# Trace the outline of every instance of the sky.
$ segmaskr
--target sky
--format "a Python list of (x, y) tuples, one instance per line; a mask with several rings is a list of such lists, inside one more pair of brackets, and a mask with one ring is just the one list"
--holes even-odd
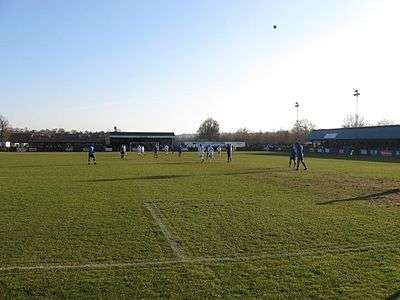
[(360, 114), (372, 124), (386, 118), (400, 124), (400, 101), (397, 91), (400, 69), (400, 17), (400, 0), (260, 0), (134, 1), (72, 0), (68, 1), (36, 0), (0, 1), (0, 115), (5, 115), (14, 127), (38, 129), (57, 128), (84, 130), (110, 130), (115, 126), (124, 131), (173, 131), (178, 134), (195, 132), (204, 119), (211, 117), (219, 121), (222, 131), (234, 131), (242, 127), (252, 131), (290, 129), (296, 120), (295, 101), (300, 103), (299, 117), (308, 119), (319, 128), (340, 127), (347, 114), (354, 114), (356, 105), (352, 90), (356, 88), (360, 90), (359, 106)]

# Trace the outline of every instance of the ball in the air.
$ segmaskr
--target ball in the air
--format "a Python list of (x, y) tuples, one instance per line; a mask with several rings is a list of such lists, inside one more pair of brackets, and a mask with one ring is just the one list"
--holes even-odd
[(273, 29), (277, 29), (277, 25), (273, 25)]

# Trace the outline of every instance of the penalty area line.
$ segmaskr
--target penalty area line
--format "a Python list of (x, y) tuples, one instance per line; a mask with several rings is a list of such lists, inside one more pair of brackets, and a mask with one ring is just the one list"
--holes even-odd
[(161, 219), (161, 213), (157, 206), (154, 205), (150, 203), (146, 203), (144, 204), (146, 208), (150, 213), (152, 217), (157, 224), (161, 230), (163, 234), (165, 239), (169, 245), (176, 257), (181, 260), (185, 259), (185, 258), (176, 242), (173, 238), (166, 225), (164, 225)]
[(390, 243), (392, 244), (369, 245), (354, 247), (316, 249), (293, 252), (286, 252), (271, 254), (264, 254), (245, 256), (219, 257), (209, 257), (187, 258), (168, 260), (143, 261), (119, 263), (96, 263), (69, 265), (48, 265), (26, 266), (14, 266), (0, 267), (0, 271), (22, 271), (45, 270), (58, 270), (81, 269), (96, 269), (119, 268), (134, 268), (160, 266), (187, 264), (220, 263), (238, 262), (253, 261), (265, 259), (275, 259), (299, 257), (313, 257), (327, 255), (337, 255), (349, 253), (367, 252), (381, 249), (389, 250), (398, 249), (398, 243)]

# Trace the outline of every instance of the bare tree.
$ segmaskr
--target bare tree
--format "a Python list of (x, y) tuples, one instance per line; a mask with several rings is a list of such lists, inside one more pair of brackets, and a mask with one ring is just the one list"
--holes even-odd
[(250, 137), (251, 134), (249, 130), (245, 128), (239, 128), (234, 135), (235, 137), (238, 141), (248, 141)]
[(343, 121), (342, 127), (347, 128), (351, 128), (364, 127), (369, 126), (369, 123), (364, 117), (360, 116), (357, 118), (353, 115), (347, 115)]
[(220, 134), (219, 123), (215, 120), (211, 118), (208, 118), (201, 124), (197, 132), (198, 138), (203, 139), (212, 140), (217, 140)]
[(9, 137), (10, 129), (9, 127), (10, 125), (8, 121), (4, 116), (0, 115), (0, 141), (7, 141), (5, 140)]
[(308, 136), (312, 130), (314, 130), (316, 127), (312, 122), (307, 119), (304, 119), (297, 121), (294, 125), (291, 131), (292, 135), (290, 138), (288, 135), (288, 141), (293, 142), (296, 140), (303, 142), (307, 141)]
[(303, 119), (301, 120), (300, 120), (295, 123), (293, 128), (292, 131), (310, 132), (311, 130), (315, 129), (316, 126), (310, 121), (307, 119)]

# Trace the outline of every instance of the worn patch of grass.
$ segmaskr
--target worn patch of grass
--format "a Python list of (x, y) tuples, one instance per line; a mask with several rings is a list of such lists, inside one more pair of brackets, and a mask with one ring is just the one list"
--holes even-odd
[[(397, 202), (400, 174), (398, 164), (391, 163), (335, 160), (312, 158), (308, 159), (309, 171), (293, 171), (287, 167), (287, 157), (235, 153), (234, 162), (229, 164), (219, 157), (212, 163), (200, 164), (196, 155), (187, 153), (181, 158), (171, 154), (154, 159), (150, 153), (142, 157), (132, 153), (122, 162), (116, 153), (98, 153), (98, 165), (87, 166), (85, 153), (39, 153), (0, 153), (0, 267), (99, 264), (113, 264), (174, 261), (170, 264), (70, 269), (0, 270), (0, 298), (133, 298), (211, 298), (215, 297), (318, 298), (384, 298), (400, 290), (400, 223)], [(179, 262), (158, 225), (146, 208), (144, 203), (151, 203), (158, 209), (160, 220), (166, 227), (188, 262)], [(227, 258), (231, 260), (215, 260), (211, 258)]]

